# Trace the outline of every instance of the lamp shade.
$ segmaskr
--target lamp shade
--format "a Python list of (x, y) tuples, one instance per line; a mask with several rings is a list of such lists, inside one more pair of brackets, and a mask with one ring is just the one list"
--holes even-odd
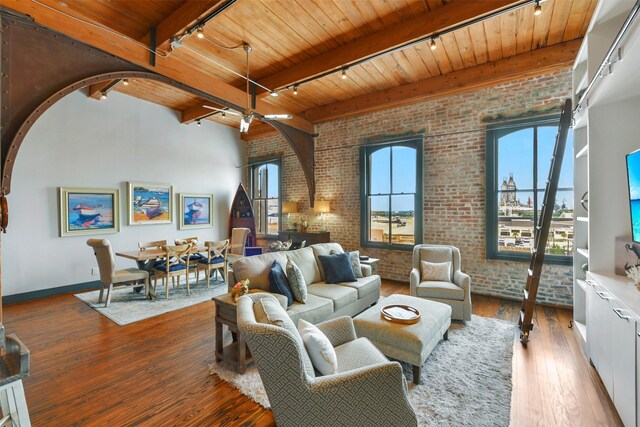
[(328, 201), (327, 201), (318, 200), (314, 201), (314, 206), (313, 211), (316, 213), (330, 213), (330, 202)]
[(291, 213), (297, 213), (298, 209), (297, 202), (283, 202), (282, 205), (282, 213), (286, 214)]

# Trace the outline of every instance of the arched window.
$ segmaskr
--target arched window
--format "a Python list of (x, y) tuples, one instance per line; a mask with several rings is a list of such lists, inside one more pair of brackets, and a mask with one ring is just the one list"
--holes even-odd
[(280, 196), (281, 176), (280, 172), (281, 160), (274, 160), (272, 161), (252, 164), (250, 169), (251, 191), (252, 204), (256, 222), (256, 234), (264, 236), (277, 236), (280, 227), (281, 217), (281, 203)]
[(381, 247), (393, 249), (412, 249), (415, 244), (422, 242), (422, 208), (423, 204), (422, 189), (422, 139), (413, 139), (364, 145), (361, 148), (361, 247)]

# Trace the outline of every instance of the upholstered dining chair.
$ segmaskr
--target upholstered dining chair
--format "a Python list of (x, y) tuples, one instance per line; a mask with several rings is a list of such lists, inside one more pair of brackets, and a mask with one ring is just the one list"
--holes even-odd
[[(410, 274), (410, 295), (447, 304), (452, 308), (452, 319), (463, 320), (470, 320), (472, 308), (470, 291), (471, 283), (470, 277), (461, 271), (461, 258), (458, 247), (447, 245), (421, 244), (415, 246), (413, 250), (413, 268)], [(430, 277), (423, 277), (422, 261), (433, 263), (450, 263), (450, 267), (446, 273), (446, 277), (440, 277), (435, 280)]]
[[(165, 245), (163, 248), (164, 252), (164, 263), (154, 267), (154, 284), (153, 282), (154, 292), (157, 288), (157, 280), (160, 278), (164, 280), (166, 289), (166, 298), (169, 299), (169, 278), (171, 278), (175, 288), (180, 286), (180, 276), (184, 275), (186, 280), (187, 294), (190, 294), (189, 274), (190, 260), (189, 258), (192, 246), (187, 243), (180, 245)], [(175, 281), (177, 277), (177, 286)]]
[[(416, 415), (407, 397), (407, 385), (401, 366), (398, 362), (390, 362), (367, 338), (357, 338), (352, 318), (344, 316), (316, 325), (328, 338), (335, 349), (338, 363), (338, 373), (318, 377), (307, 361), (308, 357), (301, 338), (291, 320), (289, 325), (278, 326), (259, 322), (260, 310), (253, 311), (262, 298), (272, 299), (272, 306), (279, 304), (274, 296), (266, 293), (254, 293), (240, 297), (237, 306), (237, 322), (255, 361), (278, 426), (285, 427), (350, 426), (354, 427), (378, 425), (383, 426), (417, 426)], [(289, 318), (283, 308), (278, 306), (282, 311), (275, 318)]]
[(147, 271), (134, 268), (119, 270), (115, 270), (115, 263), (110, 242), (106, 239), (87, 239), (87, 245), (93, 248), (98, 264), (100, 275), (101, 288), (99, 294), (98, 303), (102, 303), (105, 286), (108, 286), (106, 298), (105, 307), (109, 306), (112, 294), (113, 286), (120, 284), (137, 284), (139, 280), (144, 280), (144, 293), (145, 297), (149, 296), (149, 274)]
[(245, 256), (245, 252), (246, 242), (247, 238), (250, 233), (250, 228), (245, 228), (240, 227), (232, 229), (231, 238), (227, 259), (231, 263), (237, 259)]
[(216, 280), (220, 269), (223, 269), (224, 275), (223, 277), (226, 281), (227, 273), (227, 255), (229, 243), (228, 239), (220, 241), (206, 241), (204, 244), (207, 249), (207, 256), (202, 258), (197, 261), (197, 266), (198, 278), (199, 276), (199, 271), (204, 270), (206, 274), (207, 287), (209, 288), (211, 271), (215, 271), (216, 275)]

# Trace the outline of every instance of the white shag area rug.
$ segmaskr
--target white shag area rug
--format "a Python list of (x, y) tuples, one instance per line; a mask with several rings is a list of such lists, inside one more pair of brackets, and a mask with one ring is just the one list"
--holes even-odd
[(208, 289), (205, 280), (196, 284), (194, 279), (190, 284), (190, 294), (188, 296), (184, 279), (182, 279), (180, 287), (174, 289), (170, 284), (169, 299), (165, 298), (165, 288), (159, 280), (157, 291), (158, 298), (154, 301), (144, 298), (144, 291), (137, 293), (129, 286), (118, 287), (113, 290), (109, 307), (104, 308), (104, 301), (106, 297), (106, 289), (102, 303), (98, 305), (99, 290), (75, 294), (76, 297), (90, 306), (100, 313), (121, 326), (194, 305), (209, 300), (214, 297), (229, 292), (226, 282), (217, 282), (212, 280)]
[[(409, 398), (418, 417), (419, 426), (474, 426), (489, 427), (508, 426), (510, 421), (513, 346), (516, 338), (515, 325), (509, 322), (474, 315), (469, 323), (453, 322), (449, 332), (449, 340), (440, 342), (422, 366), (421, 385), (412, 384), (412, 369), (410, 365), (402, 363), (409, 387)], [(210, 372), (231, 384), (244, 394), (265, 408), (269, 408), (269, 402), (255, 364), (250, 365), (245, 374), (241, 375), (228, 365), (223, 362), (210, 364)], [(225, 341), (230, 343), (231, 337), (225, 329)]]

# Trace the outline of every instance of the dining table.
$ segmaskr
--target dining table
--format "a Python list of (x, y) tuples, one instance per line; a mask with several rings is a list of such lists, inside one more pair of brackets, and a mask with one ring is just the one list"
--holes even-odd
[[(144, 249), (139, 249), (128, 251), (115, 252), (115, 255), (121, 257), (133, 260), (136, 262), (139, 269), (147, 271), (151, 275), (153, 269), (157, 260), (164, 257), (166, 253), (166, 251), (160, 248), (146, 248)], [(191, 253), (197, 253), (206, 252), (207, 248), (203, 246), (197, 246), (191, 249)], [(156, 298), (155, 292), (150, 285), (149, 290), (149, 296), (154, 299)], [(142, 286), (133, 288), (138, 292), (142, 289)]]

